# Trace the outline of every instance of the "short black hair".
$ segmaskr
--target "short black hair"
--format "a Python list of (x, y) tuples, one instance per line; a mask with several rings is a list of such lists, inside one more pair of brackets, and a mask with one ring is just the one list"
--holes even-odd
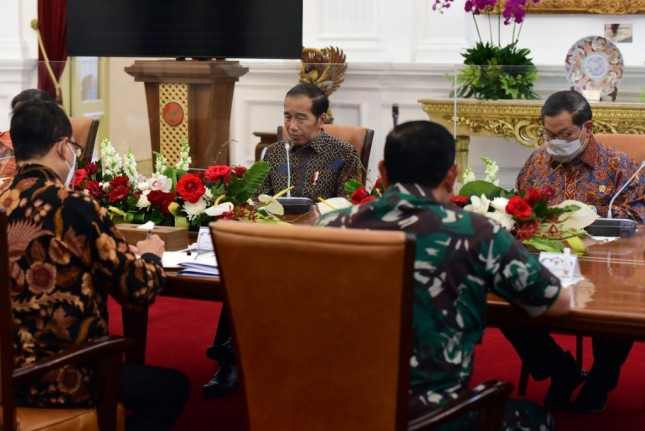
[(430, 187), (437, 187), (444, 179), (448, 171), (455, 164), (455, 140), (445, 127), (429, 121), (420, 120), (407, 122), (396, 127), (387, 135), (384, 152), (384, 160), (389, 183), (415, 183)]
[(329, 100), (322, 89), (313, 84), (307, 83), (303, 84), (299, 84), (290, 89), (287, 93), (285, 97), (306, 96), (312, 100), (312, 113), (317, 118), (328, 111), (329, 105)]
[(576, 91), (570, 90), (555, 92), (547, 98), (541, 109), (541, 120), (543, 124), (546, 116), (551, 117), (559, 115), (563, 112), (567, 112), (571, 114), (573, 123), (577, 126), (581, 126), (586, 122), (592, 120), (592, 110), (590, 104), (583, 95)]
[(26, 89), (14, 97), (11, 102), (11, 106), (12, 112), (18, 104), (26, 101), (33, 100), (39, 100), (51, 102), (54, 102), (55, 100), (49, 93), (43, 90), (37, 89)]
[(15, 160), (19, 162), (33, 158), (41, 157), (48, 153), (56, 142), (63, 138), (72, 138), (72, 129), (70, 121), (63, 109), (56, 102), (37, 100), (28, 100), (18, 104), (12, 114), (10, 129), (10, 134), (14, 147)]

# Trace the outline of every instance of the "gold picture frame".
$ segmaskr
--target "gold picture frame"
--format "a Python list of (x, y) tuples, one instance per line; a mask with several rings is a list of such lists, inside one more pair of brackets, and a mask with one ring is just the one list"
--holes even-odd
[(531, 4), (527, 13), (546, 14), (594, 14), (613, 15), (636, 14), (641, 14), (645, 13), (645, 0), (541, 0), (540, 4)]

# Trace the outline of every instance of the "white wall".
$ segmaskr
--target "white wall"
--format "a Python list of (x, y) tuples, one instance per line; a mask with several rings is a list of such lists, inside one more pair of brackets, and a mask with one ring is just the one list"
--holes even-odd
[[(400, 121), (426, 118), (417, 99), (448, 96), (450, 82), (444, 76), (461, 63), (460, 52), (478, 40), (472, 17), (463, 11), (463, 0), (456, 0), (452, 8), (441, 14), (432, 10), (433, 0), (304, 0), (303, 44), (312, 47), (339, 46), (346, 53), (348, 65), (345, 81), (331, 99), (337, 123), (361, 124), (376, 130), (370, 165), (373, 171), (382, 153), (383, 140), (392, 125), (391, 104), (400, 104)], [(645, 32), (645, 15), (604, 16), (583, 14), (553, 15), (528, 14), (522, 32), (519, 46), (529, 48), (540, 75), (535, 89), (542, 97), (568, 86), (564, 73), (564, 58), (571, 45), (583, 36), (604, 34), (604, 24), (629, 23), (633, 24), (634, 43), (619, 44), (625, 63), (625, 76), (619, 87), (618, 102), (637, 102), (645, 83), (644, 52), (639, 42)], [(272, 131), (282, 122), (282, 103), (285, 92), (298, 81), (299, 61), (275, 61), (241, 60), (251, 71), (241, 78), (235, 90), (230, 137), (237, 141), (231, 153), (233, 163), (250, 165), (258, 138), (252, 135), (253, 131)], [(7, 127), (7, 112), (10, 98), (22, 89), (34, 85), (33, 60), (37, 55), (35, 33), (29, 28), (29, 21), (36, 16), (36, 0), (0, 0), (4, 25), (0, 27), (0, 130)], [(143, 84), (134, 82), (123, 70), (134, 59), (110, 59), (110, 137), (119, 151), (131, 148), (140, 160), (151, 156)], [(498, 161), (503, 182), (510, 182), (530, 150), (502, 139), (473, 137), (471, 144), (471, 161), (477, 171), (481, 170), (479, 155), (486, 155)], [(503, 38), (509, 38), (510, 27), (503, 27)], [(480, 19), (480, 31), (487, 26), (486, 17)]]

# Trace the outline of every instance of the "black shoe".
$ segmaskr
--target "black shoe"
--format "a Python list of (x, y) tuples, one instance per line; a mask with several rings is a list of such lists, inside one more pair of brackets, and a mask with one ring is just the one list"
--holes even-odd
[(206, 351), (206, 356), (211, 359), (220, 362), (233, 362), (235, 353), (233, 343), (231, 338), (229, 337), (226, 342), (220, 344), (216, 344), (209, 347)]
[(575, 402), (574, 407), (575, 410), (580, 413), (601, 413), (607, 409), (607, 404), (608, 392), (591, 388), (587, 385), (585, 385), (580, 392)]
[(547, 409), (558, 410), (566, 410), (571, 408), (573, 403), (572, 395), (573, 391), (585, 381), (588, 373), (583, 369), (576, 368), (563, 375), (553, 376), (551, 380), (551, 384), (547, 393), (543, 401), (544, 405)]
[(208, 383), (202, 386), (203, 395), (208, 398), (220, 395), (224, 395), (232, 393), (237, 387), (238, 378), (237, 367), (233, 364), (222, 363), (217, 371)]

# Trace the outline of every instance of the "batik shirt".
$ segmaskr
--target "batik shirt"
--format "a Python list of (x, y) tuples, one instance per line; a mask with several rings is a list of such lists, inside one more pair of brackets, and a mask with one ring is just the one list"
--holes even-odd
[[(0, 194), (0, 206), (5, 207), (8, 215), (8, 226), (11, 292), (14, 332), (14, 360), (18, 368), (57, 353), (63, 347), (108, 335), (108, 320), (107, 297), (109, 292), (120, 304), (144, 305), (152, 302), (165, 280), (160, 258), (148, 252), (139, 259), (130, 251), (127, 243), (111, 221), (106, 209), (101, 207), (91, 196), (67, 189), (52, 170), (41, 165), (32, 164), (19, 167), (9, 187)], [(19, 404), (32, 406), (80, 406), (92, 404), (94, 395), (93, 377), (91, 369), (86, 367), (68, 367), (49, 373), (39, 382), (19, 387)]]
[[(638, 169), (639, 165), (633, 163), (625, 153), (596, 141), (591, 137), (582, 155), (567, 163), (561, 163), (553, 159), (547, 152), (544, 146), (534, 151), (519, 172), (516, 182), (516, 189), (523, 190), (547, 185), (555, 190), (555, 194), (549, 203), (553, 205), (568, 199), (574, 199), (592, 206), (600, 216), (606, 217), (610, 201), (615, 194)], [(632, 219), (639, 223), (645, 222), (645, 179), (640, 172), (625, 189), (616, 198), (612, 207), (612, 217), (623, 217)]]
[(450, 206), (441, 205), (434, 198), (429, 188), (411, 184), (393, 184), (379, 200), (325, 214), (319, 221), (319, 225), (380, 230), (401, 230), (414, 236), (416, 240), (414, 274), (413, 333), (413, 350), (411, 358), (410, 393), (410, 416), (415, 417), (434, 408), (468, 388), (473, 367), (475, 345), (481, 342), (485, 327), (486, 297), (489, 289), (525, 311), (529, 316), (537, 316), (543, 312), (556, 300), (560, 290), (560, 283), (526, 248), (499, 225), (491, 219)]
[[(359, 155), (357, 151), (351, 144), (331, 136), (323, 131), (309, 144), (295, 147), (290, 139), (281, 141), (268, 147), (264, 160), (270, 163), (270, 173), (258, 192), (273, 195), (292, 185), (291, 196), (306, 197), (315, 202), (320, 198), (327, 199), (332, 197), (345, 196), (344, 185), (347, 180), (352, 177), (358, 178)], [(290, 144), (289, 155), (291, 182), (288, 181), (287, 157), (285, 148), (285, 144)]]
[(15, 171), (16, 165), (15, 163), (13, 147), (9, 132), (0, 132), (0, 179), (13, 176)]

